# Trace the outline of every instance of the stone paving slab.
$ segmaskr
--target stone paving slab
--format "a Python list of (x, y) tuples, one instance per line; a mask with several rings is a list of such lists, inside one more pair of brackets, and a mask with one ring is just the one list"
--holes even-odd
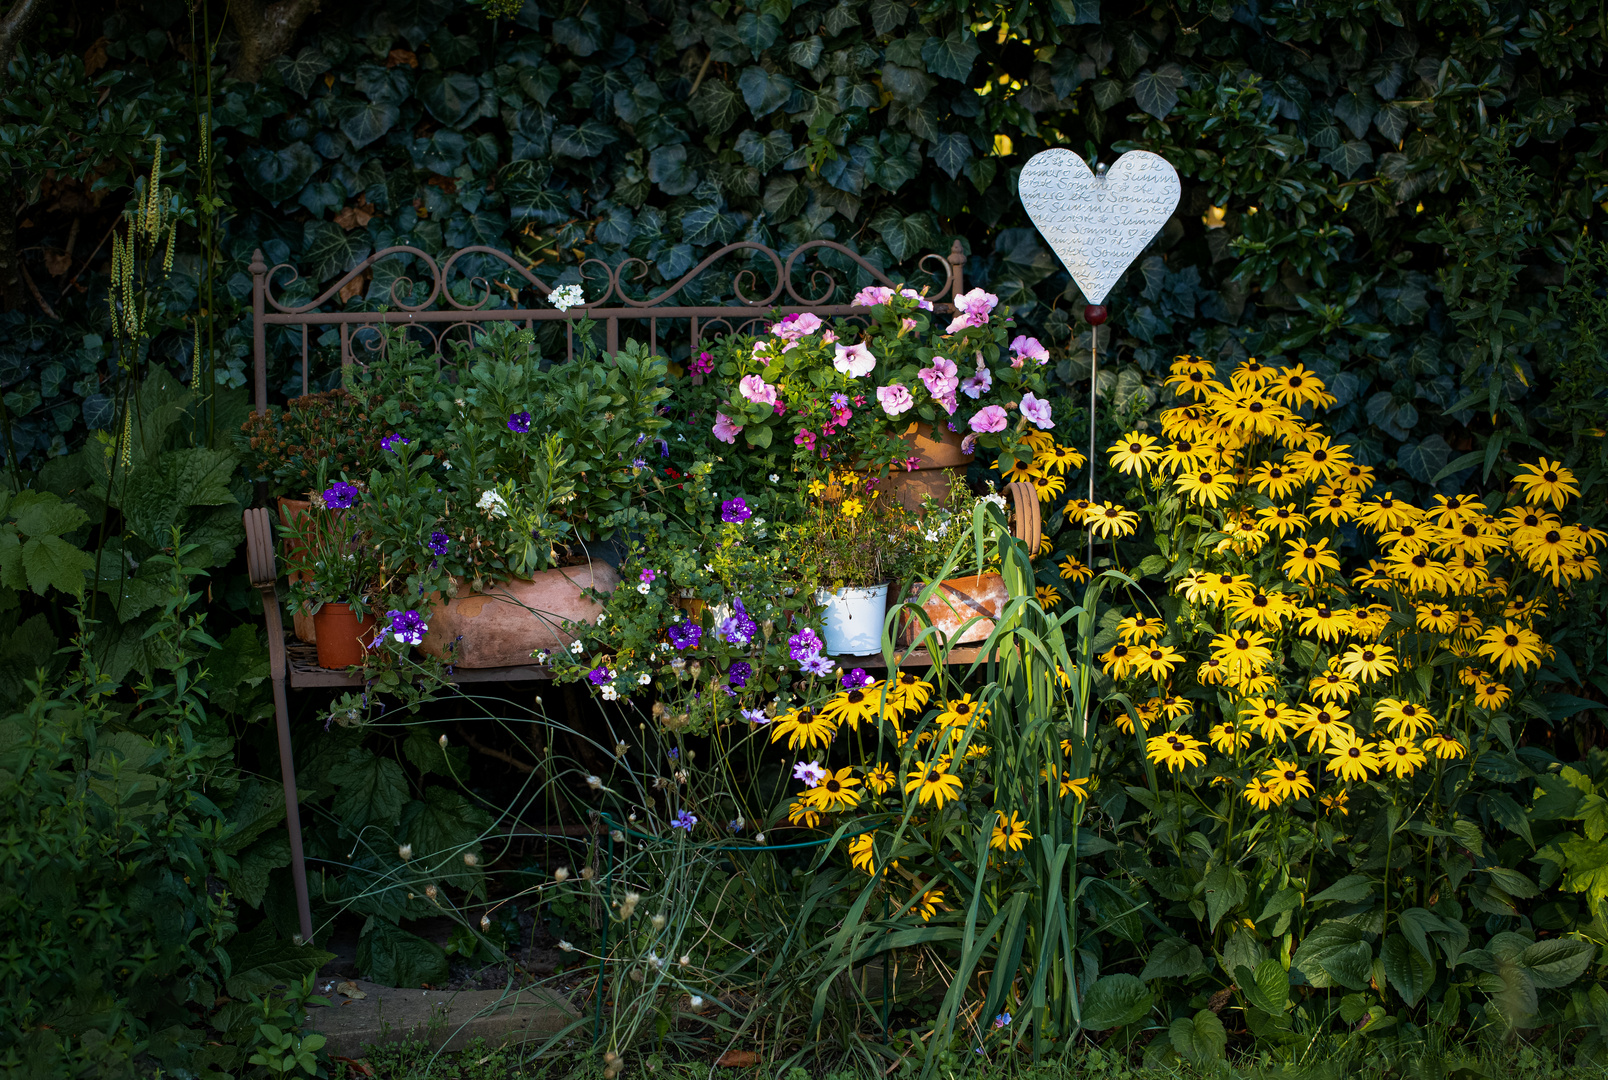
[(308, 1025), (326, 1037), (330, 1054), (357, 1058), (366, 1044), (422, 1040), (436, 1048), (458, 1051), (477, 1037), (493, 1044), (544, 1040), (579, 1018), (579, 1014), (563, 995), (542, 987), (515, 990), (443, 991), (387, 987), (361, 980), (341, 984), (354, 987), (365, 996), (355, 999), (333, 988), (319, 992), (333, 1004), (308, 1009)]

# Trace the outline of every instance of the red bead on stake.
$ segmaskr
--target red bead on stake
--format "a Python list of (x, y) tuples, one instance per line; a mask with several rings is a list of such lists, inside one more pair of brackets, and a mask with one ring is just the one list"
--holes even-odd
[(1086, 322), (1094, 327), (1105, 323), (1108, 315), (1107, 308), (1103, 305), (1087, 305), (1084, 314)]

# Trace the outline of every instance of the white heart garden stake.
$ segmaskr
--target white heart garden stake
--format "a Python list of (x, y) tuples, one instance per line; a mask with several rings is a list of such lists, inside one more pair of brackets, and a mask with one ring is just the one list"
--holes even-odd
[(1020, 199), (1031, 220), (1072, 275), (1090, 305), (1100, 305), (1122, 274), (1171, 217), (1181, 198), (1178, 173), (1164, 158), (1146, 151), (1133, 150), (1121, 155), (1103, 176), (1096, 176), (1082, 158), (1068, 149), (1056, 148), (1037, 153), (1023, 168), (1019, 179)]

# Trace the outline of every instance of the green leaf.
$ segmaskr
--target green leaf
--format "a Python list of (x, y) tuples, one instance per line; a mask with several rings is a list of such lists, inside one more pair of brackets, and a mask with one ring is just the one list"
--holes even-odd
[(1360, 140), (1349, 140), (1319, 156), (1319, 162), (1330, 166), (1344, 178), (1349, 179), (1365, 165), (1373, 161), (1373, 152), (1367, 143)]
[(225, 985), (232, 996), (243, 999), (252, 993), (265, 993), (276, 985), (289, 985), (315, 973), (335, 955), (308, 945), (298, 945), (276, 937), (271, 921), (265, 921), (252, 931), (237, 936), (228, 943), (227, 948), (232, 974)]
[(964, 134), (957, 132), (948, 132), (941, 134), (934, 139), (930, 154), (933, 161), (953, 180), (974, 154), (970, 139)]
[(1151, 952), (1139, 977), (1145, 983), (1158, 979), (1172, 979), (1185, 978), (1199, 972), (1204, 966), (1203, 954), (1200, 948), (1181, 937), (1170, 937), (1160, 940)]
[(1335, 985), (1335, 981), (1321, 964), (1324, 960), (1342, 950), (1361, 944), (1366, 948), (1364, 931), (1351, 923), (1338, 920), (1328, 920), (1313, 928), (1300, 943), (1291, 960), (1291, 971), (1298, 973), (1311, 985), (1320, 989)]
[(440, 947), (381, 918), (371, 916), (365, 924), (359, 939), (356, 959), (357, 967), (375, 982), (398, 987), (416, 987), (423, 983), (439, 984), (447, 979), (449, 971), (447, 956)]
[(1152, 71), (1148, 69), (1139, 72), (1134, 80), (1132, 95), (1140, 109), (1159, 120), (1164, 120), (1178, 103), (1178, 90), (1183, 85), (1184, 74), (1182, 69), (1177, 63), (1167, 63)]
[(1219, 1017), (1209, 1009), (1202, 1009), (1191, 1018), (1180, 1018), (1173, 1021), (1168, 1030), (1173, 1048), (1198, 1069), (1205, 1069), (1224, 1058), (1227, 1044), (1227, 1034)]
[(454, 744), (446, 748), (423, 726), (412, 728), (404, 741), (403, 748), (404, 756), (423, 774), (435, 773), (450, 779), (456, 777), (461, 778), (468, 775), (467, 750)]
[(929, 72), (937, 76), (964, 82), (968, 79), (972, 66), (980, 52), (974, 36), (969, 30), (955, 29), (943, 38), (928, 37), (922, 47), (921, 54)]
[(45, 595), (48, 589), (53, 588), (79, 599), (83, 596), (86, 575), (94, 570), (95, 558), (56, 536), (45, 536), (24, 542), (21, 549), (21, 561), (29, 588), (37, 595)]
[(648, 178), (667, 195), (676, 196), (688, 194), (698, 185), (699, 175), (689, 167), (686, 144), (656, 147), (649, 156), (648, 167)]
[(303, 47), (294, 58), (282, 56), (276, 61), (276, 66), (286, 87), (306, 98), (319, 76), (331, 69), (332, 63), (317, 46), (308, 45)]
[(481, 90), (475, 77), (463, 71), (438, 71), (425, 72), (419, 80), (415, 95), (435, 119), (448, 127), (456, 126), (479, 101)]
[(394, 760), (379, 757), (367, 749), (353, 749), (348, 751), (345, 761), (330, 770), (327, 781), (336, 787), (332, 810), (344, 830), (354, 834), (367, 824), (373, 823), (383, 828), (388, 827), (396, 821), (408, 797), (407, 781), (402, 769)]
[(355, 268), (370, 254), (371, 248), (366, 231), (355, 229), (349, 232), (330, 221), (315, 220), (306, 222), (303, 227), (303, 250), (310, 277), (316, 281), (325, 281)]
[(1235, 980), (1250, 1005), (1274, 1016), (1282, 1015), (1289, 1008), (1289, 979), (1288, 974), (1277, 959), (1269, 958), (1258, 964), (1254, 972), (1242, 965), (1236, 969)]
[(1373, 952), (1368, 943), (1360, 941), (1331, 952), (1324, 956), (1320, 962), (1321, 969), (1337, 983), (1359, 991), (1367, 987), (1372, 975)]
[(605, 147), (619, 140), (619, 133), (611, 126), (591, 118), (583, 120), (579, 125), (561, 125), (555, 128), (552, 137), (552, 151), (555, 156), (583, 159), (597, 156)]
[(1121, 1027), (1138, 1022), (1150, 1011), (1154, 997), (1141, 980), (1129, 973), (1102, 976), (1089, 987), (1081, 1007), (1082, 1027), (1087, 1030), (1098, 1031)]
[(764, 116), (786, 105), (794, 90), (794, 82), (783, 73), (768, 71), (757, 64), (745, 69), (738, 78), (738, 88), (747, 107), (755, 118)]
[(682, 216), (681, 223), (682, 239), (689, 243), (701, 246), (714, 246), (726, 243), (734, 236), (737, 225), (734, 216), (714, 206), (702, 205), (691, 209)]
[(1354, 903), (1362, 901), (1372, 895), (1373, 883), (1369, 877), (1358, 875), (1348, 875), (1309, 899), (1309, 904), (1314, 906), (1325, 903)]
[(1398, 455), (1398, 463), (1414, 479), (1428, 483), (1451, 458), (1451, 448), (1439, 434), (1432, 434), (1419, 443), (1404, 445)]
[(1526, 948), (1518, 958), (1517, 963), (1529, 976), (1534, 985), (1540, 989), (1557, 989), (1573, 983), (1590, 967), (1597, 955), (1597, 946), (1591, 942), (1575, 938), (1560, 938), (1538, 941)]
[(907, 0), (872, 0), (868, 9), (875, 33), (880, 36), (885, 36), (904, 24), (910, 12), (910, 6)]
[(743, 433), (745, 439), (750, 447), (763, 449), (770, 446), (772, 442), (772, 429), (767, 425), (755, 425), (751, 424), (745, 426)]
[(1417, 950), (1401, 934), (1393, 934), (1385, 941), (1381, 951), (1382, 963), (1387, 980), (1409, 1007), (1415, 1006), (1429, 989), (1435, 978), (1435, 966), (1433, 961)]
[(376, 141), (390, 131), (400, 118), (401, 112), (397, 105), (384, 101), (355, 102), (356, 107), (347, 109), (339, 122), (341, 130), (351, 142), (354, 149), (361, 149)]
[(934, 238), (934, 232), (924, 211), (905, 216), (892, 206), (884, 206), (869, 221), (870, 228), (878, 234), (896, 260), (903, 261), (920, 252)]
[(738, 94), (730, 85), (719, 79), (707, 79), (689, 100), (688, 105), (693, 115), (710, 134), (718, 135), (730, 128), (741, 114), (742, 101)]
[(1247, 894), (1247, 886), (1244, 874), (1234, 867), (1223, 864), (1214, 868), (1206, 877), (1204, 885), (1209, 924), (1214, 931), (1223, 915), (1244, 901)]
[(260, 908), (269, 883), (269, 877), (272, 870), (290, 865), (291, 858), (288, 834), (280, 831), (259, 840), (240, 856), (235, 868), (228, 876), (227, 880), (230, 888), (238, 899), (249, 907)]
[(444, 787), (432, 786), (427, 788), (423, 799), (412, 801), (401, 816), (400, 830), (404, 840), (413, 846), (413, 864), (424, 872), (439, 875), (441, 879), (463, 888), (478, 892), (483, 889), (483, 873), (478, 866), (470, 866), (463, 861), (466, 854), (480, 855), (479, 836), (491, 823), (484, 811), (470, 804), (460, 793)]
[(261, 146), (248, 147), (240, 159), (247, 182), (272, 204), (277, 204), (297, 195), (322, 164), (322, 160), (304, 142), (296, 141), (276, 151), (269, 150)]
[(63, 502), (55, 493), (26, 490), (17, 494), (6, 507), (6, 515), (14, 519), (21, 532), (30, 537), (39, 537), (47, 535), (60, 536), (73, 531), (88, 521), (88, 515), (76, 505)]

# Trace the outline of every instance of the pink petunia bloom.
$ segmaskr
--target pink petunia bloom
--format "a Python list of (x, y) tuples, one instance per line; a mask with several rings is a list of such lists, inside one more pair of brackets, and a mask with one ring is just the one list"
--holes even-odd
[(916, 320), (909, 318), (904, 318), (901, 322), (901, 334), (911, 332), (917, 329), (917, 324)]
[(914, 403), (913, 398), (908, 389), (901, 384), (894, 384), (879, 388), (876, 392), (877, 399), (888, 416), (896, 416), (912, 408)]
[(706, 374), (712, 371), (713, 365), (713, 359), (710, 353), (704, 351), (699, 353), (698, 357), (690, 362), (689, 369), (693, 374)]
[(947, 332), (952, 333), (968, 328), (986, 326), (991, 312), (998, 305), (998, 297), (985, 291), (980, 288), (976, 288), (955, 298), (956, 317), (949, 326)]
[(779, 322), (771, 326), (770, 331), (773, 335), (790, 342), (819, 331), (822, 325), (820, 318), (810, 313), (794, 313), (783, 317)]
[(969, 398), (975, 400), (991, 389), (993, 381), (990, 369), (979, 363), (974, 374), (961, 381), (960, 388)]
[(816, 438), (815, 434), (808, 429), (801, 429), (795, 437), (794, 441), (795, 445), (805, 446), (808, 449), (813, 450), (815, 446)]
[(772, 385), (765, 382), (761, 375), (747, 375), (739, 382), (739, 391), (746, 400), (757, 404), (774, 405), (777, 399), (776, 388)]
[(784, 403), (779, 400), (774, 403), (773, 410), (774, 414), (779, 416), (787, 414), (787, 408)]
[(868, 286), (860, 290), (855, 296), (852, 301), (853, 306), (869, 307), (887, 304), (892, 298), (893, 290), (883, 286)]
[(835, 345), (836, 356), (834, 360), (834, 366), (838, 371), (846, 374), (853, 379), (870, 373), (876, 365), (876, 358), (864, 343), (857, 343), (851, 346)]
[(904, 460), (904, 464), (907, 471), (918, 471), (922, 458), (918, 455), (909, 457)]
[(930, 395), (936, 399), (952, 394), (958, 386), (957, 369), (953, 361), (940, 357), (934, 357), (931, 367), (922, 369), (918, 374)]
[(823, 344), (830, 344), (838, 341), (837, 336), (834, 331), (830, 329), (825, 329), (821, 335), (821, 340)]
[(915, 290), (906, 288), (900, 291), (902, 297), (918, 300), (918, 309), (930, 311), (934, 309), (934, 305), (932, 301), (928, 300)]
[(1051, 413), (1051, 406), (1048, 401), (1039, 398), (1031, 393), (1026, 393), (1019, 404), (1024, 417), (1041, 429), (1049, 430), (1055, 426)]
[(1049, 361), (1049, 352), (1036, 338), (1020, 335), (1012, 340), (1009, 347), (1012, 355), (1012, 368), (1020, 368), (1025, 360), (1033, 360), (1041, 365)]
[(717, 439), (728, 444), (734, 444), (737, 436), (743, 429), (743, 425), (736, 424), (722, 413), (717, 413), (717, 419), (711, 430)]
[(846, 407), (833, 407), (831, 411), (833, 423), (845, 427), (853, 414), (853, 410)]
[(997, 405), (991, 405), (982, 409), (970, 419), (970, 426), (974, 432), (985, 433), (996, 433), (1002, 431), (1007, 425), (1007, 416), (1005, 410)]

